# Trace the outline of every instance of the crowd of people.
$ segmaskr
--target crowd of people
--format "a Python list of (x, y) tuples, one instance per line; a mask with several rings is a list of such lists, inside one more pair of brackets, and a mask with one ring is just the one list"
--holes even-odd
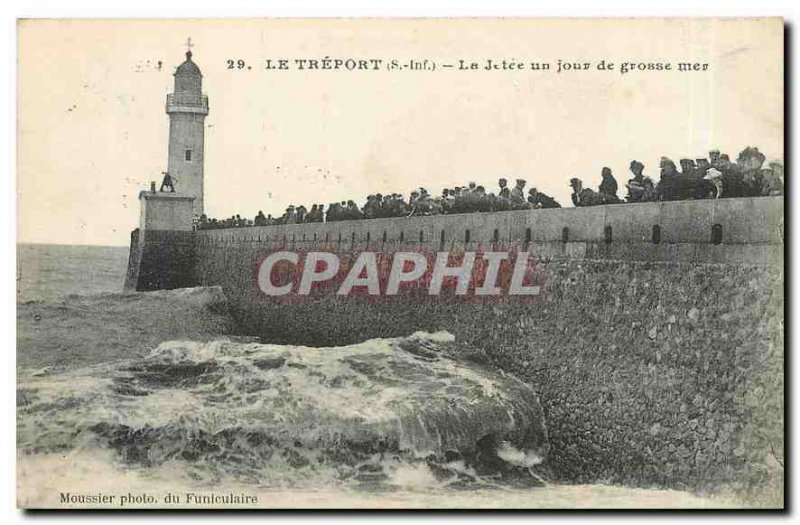
[[(773, 160), (765, 165), (766, 157), (755, 147), (747, 147), (739, 154), (735, 163), (731, 161), (729, 156), (716, 150), (710, 151), (707, 158), (690, 159), (686, 158), (679, 160), (680, 171), (672, 160), (663, 156), (660, 161), (658, 183), (644, 173), (645, 165), (636, 160), (631, 162), (629, 168), (633, 176), (626, 185), (627, 191), (626, 202), (640, 202), (770, 196), (783, 195), (783, 185), (784, 169), (781, 161)], [(597, 191), (583, 187), (582, 180), (572, 177), (570, 184), (573, 190), (572, 201), (575, 206), (588, 206), (623, 202), (617, 197), (618, 186), (610, 169), (605, 166), (602, 171), (602, 181)]]
[(525, 190), (526, 180), (516, 179), (514, 188), (509, 188), (507, 180), (502, 178), (498, 180), (499, 188), (497, 193), (487, 192), (484, 186), (471, 182), (464, 186), (443, 189), (441, 196), (432, 196), (424, 187), (412, 191), (408, 200), (398, 193), (369, 195), (363, 205), (359, 207), (353, 200), (330, 203), (326, 209), (325, 204), (313, 204), (310, 209), (303, 205), (288, 207), (282, 216), (264, 215), (263, 211), (259, 211), (254, 219), (243, 218), (238, 215), (221, 220), (199, 216), (197, 229), (206, 229), (320, 222), (331, 222), (347, 220), (451, 214), (548, 208), (559, 208), (560, 204), (535, 188)]
[[(619, 188), (611, 169), (604, 166), (601, 171), (602, 180), (597, 190), (583, 187), (582, 179), (574, 178), (570, 180), (572, 204), (578, 207), (622, 203), (783, 195), (783, 163), (777, 160), (766, 163), (766, 157), (755, 147), (746, 147), (738, 156), (736, 162), (732, 162), (727, 154), (712, 149), (707, 158), (680, 159), (680, 171), (674, 162), (665, 156), (660, 159), (658, 182), (645, 174), (645, 165), (636, 159), (628, 165), (632, 176), (625, 186), (627, 193), (623, 200), (618, 196)], [(464, 186), (443, 189), (441, 195), (432, 196), (424, 187), (412, 191), (408, 199), (397, 193), (369, 195), (360, 208), (353, 200), (331, 203), (326, 207), (322, 204), (289, 206), (281, 217), (274, 217), (259, 211), (253, 220), (239, 215), (220, 220), (204, 216), (196, 217), (196, 229), (207, 229), (383, 218), (533, 209), (560, 208), (560, 204), (550, 196), (538, 191), (535, 187), (525, 190), (527, 182), (518, 178), (510, 189), (507, 179), (499, 178), (497, 192), (487, 192), (485, 187), (472, 182)]]

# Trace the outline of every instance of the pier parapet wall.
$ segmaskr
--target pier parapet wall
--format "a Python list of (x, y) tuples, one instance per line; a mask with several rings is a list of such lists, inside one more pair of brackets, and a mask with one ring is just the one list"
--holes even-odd
[(491, 250), (495, 247), (511, 245), (529, 250), (533, 255), (553, 259), (589, 259), (663, 262), (763, 264), (783, 263), (783, 198), (752, 198), (611, 205), (592, 207), (412, 217), (222, 229), (196, 232), (201, 255), (198, 261), (198, 277), (202, 283), (216, 278), (207, 265), (213, 258), (214, 246), (232, 246), (251, 247), (257, 251), (275, 249), (322, 249), (347, 253), (365, 250), (391, 250), (416, 247), (436, 251)]
[[(414, 331), (414, 323), (431, 324), (431, 319), (439, 319), (432, 328), (449, 329), (449, 323), (436, 312), (448, 312), (448, 317), (470, 311), (478, 316), (485, 311), (485, 305), (433, 297), (415, 298), (422, 303), (411, 309), (399, 299), (389, 304), (374, 304), (361, 297), (304, 297), (290, 305), (264, 294), (257, 285), (258, 264), (274, 251), (328, 251), (337, 253), (343, 268), (363, 251), (385, 252), (408, 251), (434, 252), (493, 251), (527, 250), (537, 262), (537, 268), (545, 273), (590, 262), (605, 263), (598, 272), (610, 272), (613, 267), (635, 268), (643, 265), (680, 266), (685, 269), (720, 266), (761, 268), (783, 273), (783, 198), (754, 198), (631, 204), (591, 207), (396, 218), (208, 230), (195, 232), (194, 284), (203, 286), (220, 285), (235, 308), (239, 308), (247, 330), (284, 342), (312, 344), (345, 344), (371, 337), (401, 336)], [(670, 273), (666, 270), (652, 274), (658, 276)], [(399, 318), (408, 320), (407, 324), (395, 321)], [(721, 271), (709, 268), (708, 274)]]

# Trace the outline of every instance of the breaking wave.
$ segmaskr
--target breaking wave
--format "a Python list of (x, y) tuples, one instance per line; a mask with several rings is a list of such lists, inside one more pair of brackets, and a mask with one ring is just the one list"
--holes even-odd
[(456, 487), (496, 485), (525, 487), (542, 485), (533, 469), (548, 452), (547, 435), (537, 395), (528, 384), (482, 365), (483, 353), (458, 343), (450, 333), (417, 333), (409, 337), (371, 340), (356, 345), (322, 348), (263, 344), (225, 337), (206, 341), (166, 341), (142, 357), (64, 371), (42, 370), (22, 372), (18, 382), (18, 450), (23, 454), (109, 452), (119, 466), (130, 469), (178, 472), (180, 476), (201, 482), (232, 481), (271, 487), (323, 486), (342, 485), (362, 488), (430, 485)]

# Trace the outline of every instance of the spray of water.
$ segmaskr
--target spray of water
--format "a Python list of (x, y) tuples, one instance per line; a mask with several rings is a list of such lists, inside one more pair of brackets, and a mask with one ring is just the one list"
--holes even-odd
[(320, 348), (260, 344), (223, 338), (207, 342), (165, 341), (145, 357), (53, 374), (43, 371), (23, 373), (19, 379), (18, 445), (22, 454), (109, 451), (122, 468), (176, 472), (202, 482), (214, 483), (224, 480), (274, 487), (320, 486), (400, 487), (433, 485), (455, 487), (495, 484), (531, 486), (541, 484), (532, 469), (548, 451), (547, 435), (537, 397), (529, 385), (470, 361), (470, 352), (447, 333), (417, 333), (405, 338), (377, 339), (351, 346)]

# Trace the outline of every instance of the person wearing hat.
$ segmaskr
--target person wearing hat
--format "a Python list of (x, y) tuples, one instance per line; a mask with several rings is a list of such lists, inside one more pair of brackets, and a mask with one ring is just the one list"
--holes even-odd
[(778, 175), (781, 181), (783, 181), (784, 173), (784, 168), (783, 164), (780, 160), (774, 159), (769, 162), (768, 165), (773, 171), (777, 175)]
[[(402, 208), (395, 203), (399, 199), (393, 192), (392, 194), (380, 195), (378, 199), (376, 199), (377, 213), (377, 217), (383, 218), (390, 217), (398, 217), (406, 215), (405, 207)], [(403, 206), (405, 203), (403, 200)]]
[(686, 158), (682, 158), (679, 162), (681, 168), (681, 172), (685, 174), (689, 173), (696, 167), (695, 163), (692, 159)]
[(744, 195), (744, 186), (742, 169), (740, 165), (735, 163), (731, 162), (729, 155), (725, 153), (721, 153), (717, 162), (712, 164), (713, 167), (722, 173), (722, 180), (725, 193), (725, 198), (740, 197)]
[(676, 200), (679, 198), (680, 175), (673, 161), (667, 157), (661, 157), (660, 164), (660, 177), (659, 188), (661, 199), (665, 201)]
[(432, 215), (438, 215), (443, 213), (444, 199), (440, 196), (431, 197), (429, 194), (428, 198), (429, 204), (429, 213)]
[(708, 158), (712, 167), (718, 168), (718, 166), (720, 159), (721, 155), (720, 150), (716, 149), (714, 149), (709, 151), (709, 156)]
[(658, 189), (651, 178), (646, 175), (643, 179), (643, 184), (644, 192), (642, 198), (642, 202), (654, 202), (659, 200), (659, 193)]
[(478, 185), (475, 189), (473, 193), (474, 205), (475, 209), (480, 212), (492, 211), (491, 202), (487, 194), (484, 186)]
[(524, 179), (516, 179), (516, 183), (515, 187), (511, 190), (510, 195), (511, 207), (514, 209), (524, 209), (527, 207), (527, 203), (524, 192), (524, 189), (526, 182)]
[(744, 170), (757, 170), (761, 168), (766, 159), (764, 154), (759, 151), (757, 147), (747, 147), (739, 153), (737, 160), (737, 164), (740, 164)]
[(462, 193), (462, 188), (459, 186), (455, 186), (449, 190), (449, 201), (447, 206), (448, 210), (447, 214), (448, 213), (453, 214), (462, 213), (464, 208), (464, 201)]
[(616, 203), (620, 201), (617, 196), (618, 186), (617, 182), (613, 176), (611, 169), (607, 167), (603, 167), (601, 171), (602, 182), (599, 186), (599, 191), (604, 198), (604, 201), (608, 203)]
[(382, 203), (382, 198), (380, 201), (375, 194), (371, 194), (367, 196), (367, 197), (362, 209), (365, 218), (369, 219), (378, 218), (380, 217), (380, 207)]
[(454, 190), (448, 188), (444, 188), (442, 192), (442, 214), (450, 214), (453, 210), (453, 206), (455, 201)]
[(463, 203), (465, 213), (471, 213), (477, 211), (478, 207), (478, 201), (479, 197), (476, 192), (477, 186), (475, 182), (469, 182), (467, 187), (464, 190), (464, 199)]
[(722, 197), (723, 189), (723, 185), (722, 172), (713, 167), (708, 169), (703, 179), (710, 182), (711, 188), (708, 198), (718, 199)]
[(287, 207), (287, 208), (285, 213), (282, 218), (282, 224), (292, 224), (296, 223), (297, 215), (296, 217), (295, 206), (291, 205)]
[(579, 179), (575, 177), (571, 178), (569, 183), (573, 191), (571, 195), (571, 199), (575, 207), (585, 206), (585, 203), (581, 201), (582, 185), (582, 181)]
[(487, 195), (487, 199), (489, 200), (491, 211), (506, 211), (511, 210), (510, 191), (507, 187), (503, 187), (497, 195), (491, 193)]
[(783, 164), (777, 160), (773, 160), (768, 163), (768, 167), (761, 170), (763, 183), (762, 192), (762, 196), (778, 196), (783, 195), (784, 191), (783, 178)]
[(763, 188), (763, 178), (761, 173), (761, 169), (765, 161), (765, 155), (759, 151), (757, 147), (746, 147), (739, 155), (737, 159), (737, 164), (741, 173), (742, 187), (742, 196), (747, 197), (760, 196)]
[(644, 178), (643, 174), (644, 166), (640, 161), (632, 160), (629, 166), (629, 170), (633, 173), (634, 177), (628, 180), (626, 187), (628, 190), (627, 202), (640, 202), (643, 200), (644, 190)]
[(501, 177), (498, 182), (499, 188), (498, 196), (506, 199), (510, 199), (510, 190), (507, 186), (507, 179)]
[(570, 178), (570, 185), (573, 190), (571, 197), (574, 206), (579, 207), (593, 206), (600, 203), (599, 195), (589, 188), (583, 188), (581, 179), (576, 178)]
[(386, 202), (386, 206), (388, 207), (388, 215), (391, 217), (399, 217), (406, 216), (409, 212), (409, 211), (406, 203), (401, 194), (393, 193)]
[(298, 223), (302, 223), (306, 222), (306, 218), (308, 210), (307, 209), (304, 205), (299, 205), (296, 210), (296, 222)]
[(679, 199), (690, 199), (694, 198), (699, 181), (702, 180), (705, 174), (705, 170), (699, 171), (694, 159), (684, 158), (680, 160), (681, 170), (679, 177), (678, 196)]
[(329, 203), (327, 212), (325, 216), (325, 222), (333, 222), (341, 220), (342, 216), (341, 204), (338, 202), (332, 202), (334, 203)]
[(561, 208), (560, 204), (551, 197), (538, 191), (536, 187), (529, 189), (527, 201), (532, 209)]
[(695, 160), (696, 169), (695, 167), (695, 180), (696, 180), (693, 198), (698, 199), (703, 199), (707, 194), (707, 190), (704, 195), (704, 177), (709, 168), (713, 167), (708, 158), (699, 158)]
[(346, 220), (355, 220), (364, 218), (363, 214), (356, 204), (353, 200), (347, 200), (344, 211)]
[(317, 222), (318, 212), (318, 208), (317, 204), (312, 204), (311, 208), (305, 215), (304, 222), (311, 223)]

